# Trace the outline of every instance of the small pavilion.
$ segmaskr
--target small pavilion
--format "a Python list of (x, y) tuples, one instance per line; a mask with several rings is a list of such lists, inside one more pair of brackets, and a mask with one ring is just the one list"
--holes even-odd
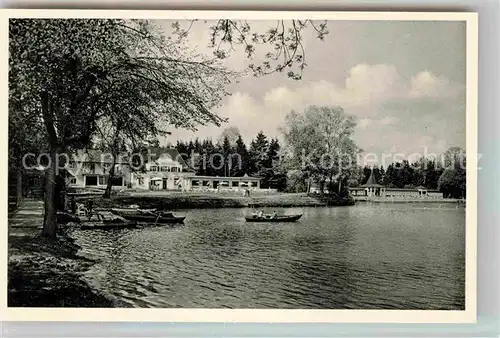
[(421, 196), (427, 196), (428, 190), (426, 187), (422, 186), (418, 186), (415, 188), (418, 192), (420, 197)]
[(385, 192), (385, 188), (384, 186), (377, 183), (374, 176), (374, 171), (372, 170), (370, 175), (367, 181), (364, 185), (361, 185), (361, 188), (364, 188), (365, 194), (365, 196), (370, 196), (368, 197), (377, 196), (382, 196)]

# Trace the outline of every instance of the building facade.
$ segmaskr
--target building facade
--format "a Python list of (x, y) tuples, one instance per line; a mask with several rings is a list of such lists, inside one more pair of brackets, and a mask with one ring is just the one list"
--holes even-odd
[[(104, 153), (96, 150), (78, 153), (73, 160), (70, 161), (67, 167), (68, 174), (68, 186), (74, 188), (83, 188), (87, 187), (104, 188), (108, 185), (109, 172), (113, 163), (112, 158)], [(115, 170), (113, 186), (122, 188), (131, 186), (131, 172), (129, 163), (126, 156), (118, 156), (115, 165)]]
[(379, 197), (400, 198), (439, 198), (444, 196), (440, 191), (436, 190), (427, 189), (426, 187), (420, 186), (413, 188), (393, 188), (378, 184), (375, 179), (373, 171), (372, 171), (366, 183), (358, 187), (354, 187), (348, 188), (351, 196)]
[(252, 177), (245, 175), (242, 177), (230, 177), (206, 176), (186, 175), (182, 183), (182, 190), (187, 191), (245, 191), (247, 190), (252, 191), (260, 189), (260, 183), (261, 179), (256, 177)]
[(183, 183), (186, 176), (194, 175), (194, 171), (190, 168), (175, 148), (166, 148), (157, 147), (149, 149), (149, 157), (148, 161), (145, 165), (145, 172), (137, 172), (132, 174), (132, 187), (134, 188), (148, 190), (183, 190)]
[[(154, 147), (148, 149), (148, 154), (142, 170), (132, 170), (128, 155), (118, 156), (115, 166), (113, 188), (129, 188), (154, 191), (203, 191), (239, 191), (260, 189), (260, 178), (246, 176), (240, 177), (230, 177), (196, 176), (194, 171), (185, 161), (175, 148)], [(90, 151), (86, 153), (79, 153), (75, 160), (70, 162), (68, 166), (69, 177), (68, 182), (69, 187), (76, 188), (106, 188), (108, 181), (109, 173), (112, 163), (112, 158), (98, 151)]]

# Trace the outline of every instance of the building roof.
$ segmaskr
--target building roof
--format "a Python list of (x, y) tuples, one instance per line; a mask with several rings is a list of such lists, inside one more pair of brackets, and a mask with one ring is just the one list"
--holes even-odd
[[(108, 152), (104, 152), (100, 150), (91, 149), (84, 152), (82, 151), (77, 154), (76, 153), (76, 157), (71, 157), (71, 161), (76, 160), (77, 162), (81, 162), (81, 160), (85, 160), (82, 162), (107, 163), (112, 163), (112, 156)], [(183, 168), (187, 168), (191, 169), (179, 153), (175, 148), (157, 147), (152, 147), (148, 148), (150, 158), (144, 160), (148, 161), (149, 160), (154, 161), (158, 160), (162, 155), (167, 155), (174, 160), (178, 162)], [(120, 154), (119, 153), (116, 164), (123, 163), (129, 164), (129, 154), (124, 152)]]
[[(71, 156), (70, 161), (82, 162), (101, 163), (112, 163), (112, 155), (108, 152), (103, 151), (94, 149), (91, 149), (86, 151), (79, 151), (76, 155), (75, 153), (75, 157)], [(122, 153), (117, 156), (116, 164), (123, 163), (128, 163), (128, 153)]]
[(170, 147), (169, 148), (165, 147), (152, 147), (148, 148), (150, 156), (151, 156), (151, 160), (154, 161), (158, 160), (161, 156), (166, 154), (167, 155), (174, 160), (178, 162), (184, 168), (190, 168), (183, 158), (177, 150), (177, 149)]
[(374, 171), (372, 170), (370, 175), (367, 181), (364, 185), (361, 185), (361, 187), (383, 187), (383, 186), (377, 183), (374, 176)]

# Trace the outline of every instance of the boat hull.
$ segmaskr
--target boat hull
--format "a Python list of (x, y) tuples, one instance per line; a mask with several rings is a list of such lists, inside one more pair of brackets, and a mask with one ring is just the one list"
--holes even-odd
[(124, 222), (108, 223), (93, 223), (89, 224), (90, 222), (86, 223), (88, 224), (82, 224), (80, 228), (83, 230), (97, 230), (95, 229), (104, 230), (110, 230), (129, 229), (133, 229), (137, 228), (137, 223), (135, 222), (128, 222), (122, 223)]
[(294, 222), (298, 220), (303, 216), (301, 215), (292, 215), (288, 216), (278, 216), (274, 218), (261, 217), (255, 216), (245, 217), (246, 221), (249, 222), (267, 222), (265, 223), (274, 222), (278, 222), (276, 223), (285, 222)]
[(166, 217), (158, 217), (154, 215), (147, 215), (126, 213), (122, 213), (119, 215), (127, 220), (132, 221), (143, 223), (156, 224), (179, 224), (184, 222), (185, 217), (168, 216)]

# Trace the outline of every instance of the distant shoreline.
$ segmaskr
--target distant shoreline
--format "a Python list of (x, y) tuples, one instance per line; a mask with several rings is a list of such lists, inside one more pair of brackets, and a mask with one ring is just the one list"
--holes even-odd
[[(168, 210), (191, 209), (242, 208), (261, 208), (274, 207), (278, 208), (307, 207), (344, 206), (354, 205), (354, 200), (351, 198), (340, 198), (313, 196), (308, 195), (304, 193), (275, 193), (271, 194), (261, 193), (248, 197), (227, 193), (213, 193), (193, 192), (189, 193), (173, 192), (146, 192), (142, 193), (132, 193), (125, 195), (120, 195), (114, 196), (109, 199), (104, 199), (101, 197), (94, 197), (95, 205), (96, 208), (107, 208), (123, 206), (137, 205), (141, 208), (156, 208)], [(90, 197), (80, 197), (79, 200), (87, 199)]]
[[(460, 203), (465, 204), (462, 200), (455, 199), (433, 198), (398, 198), (376, 197), (364, 197), (342, 198), (317, 195), (308, 195), (305, 193), (276, 193), (270, 194), (262, 193), (249, 197), (240, 196), (233, 193), (216, 193), (194, 192), (187, 193), (175, 192), (132, 192), (125, 195), (120, 195), (114, 196), (109, 199), (104, 199), (101, 197), (93, 197), (94, 201), (94, 207), (99, 208), (128, 207), (126, 206), (136, 205), (142, 208), (155, 208), (167, 210), (198, 209), (237, 208), (273, 208), (316, 207), (326, 207), (351, 206), (357, 203), (425, 203), (441, 204)], [(90, 197), (80, 197), (79, 200), (87, 199)]]
[(465, 204), (465, 202), (459, 199), (443, 198), (396, 198), (377, 197), (375, 198), (371, 197), (365, 198), (367, 197), (355, 197), (355, 202), (368, 203), (428, 203), (441, 204), (445, 203), (450, 204)]

